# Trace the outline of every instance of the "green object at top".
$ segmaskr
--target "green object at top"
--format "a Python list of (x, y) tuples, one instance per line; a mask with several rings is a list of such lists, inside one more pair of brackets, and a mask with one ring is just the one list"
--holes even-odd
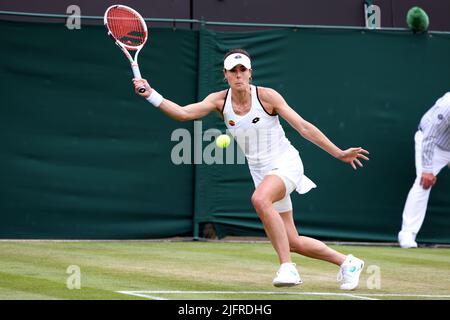
[(409, 28), (415, 32), (423, 32), (427, 30), (429, 25), (429, 18), (425, 11), (421, 8), (416, 6), (410, 9), (407, 14), (407, 24)]

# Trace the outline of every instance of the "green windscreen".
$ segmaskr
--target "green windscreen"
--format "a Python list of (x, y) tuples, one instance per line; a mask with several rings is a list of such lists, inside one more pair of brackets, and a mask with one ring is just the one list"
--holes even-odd
[[(264, 231), (250, 200), (254, 187), (246, 163), (208, 164), (201, 158), (193, 165), (196, 149), (206, 153), (213, 140), (211, 133), (225, 132), (225, 126), (218, 114), (211, 114), (197, 122), (176, 122), (135, 94), (131, 83), (132, 73), (127, 59), (107, 36), (103, 26), (84, 26), (79, 30), (68, 30), (64, 25), (1, 21), (0, 28), (3, 45), (0, 54), (1, 83), (0, 118), (0, 238), (127, 239), (198, 235), (205, 223), (213, 223), (220, 237), (231, 235), (264, 235)], [(291, 194), (295, 219), (300, 234), (335, 240), (394, 241), (400, 228), (404, 202), (415, 177), (413, 137), (421, 116), (450, 88), (450, 35), (441, 33), (413, 34), (407, 31), (374, 31), (327, 29), (295, 29), (243, 32), (217, 32), (203, 28), (192, 30), (165, 28), (150, 28), (150, 37), (139, 58), (142, 75), (165, 97), (181, 105), (189, 104), (203, 99), (211, 92), (227, 88), (222, 71), (223, 56), (229, 48), (242, 47), (252, 54), (253, 84), (276, 89), (300, 115), (318, 127), (341, 149), (361, 146), (370, 151), (370, 160), (358, 171), (334, 158), (302, 137), (282, 119), (282, 124), (291, 143), (299, 150), (307, 176), (319, 186), (305, 195)], [(418, 241), (450, 243), (450, 171), (444, 167), (431, 193), (427, 214)], [(173, 163), (174, 151), (190, 161), (183, 164)], [(177, 152), (181, 142), (186, 142), (190, 153)], [(234, 142), (226, 151), (237, 147)]]
[[(450, 35), (416, 35), (406, 31), (371, 31), (323, 29), (228, 33), (203, 30), (200, 34), (200, 52), (204, 58), (199, 71), (199, 99), (210, 91), (226, 88), (220, 66), (227, 48), (243, 47), (252, 54), (253, 84), (276, 89), (301, 116), (316, 125), (341, 149), (361, 146), (370, 151), (370, 161), (364, 163), (364, 167), (356, 172), (349, 166), (334, 158), (302, 137), (283, 120), (283, 126), (290, 141), (299, 151), (305, 167), (305, 174), (319, 186), (305, 195), (291, 194), (298, 233), (322, 238), (379, 241), (394, 241), (401, 226), (401, 217), (406, 196), (415, 178), (414, 155), (414, 135), (421, 117), (450, 87)], [(241, 235), (244, 229), (246, 235), (263, 235), (264, 231), (250, 201), (254, 188), (247, 165), (201, 165), (196, 167), (196, 222), (213, 221), (220, 235)], [(444, 167), (430, 196), (427, 216), (419, 236), (420, 241), (450, 242), (450, 171)], [(210, 116), (203, 123), (204, 129), (217, 128), (226, 131), (220, 117)]]
[[(0, 22), (0, 32), (3, 44), (0, 54), (1, 83), (0, 134), (0, 238), (150, 238), (191, 234), (193, 213), (193, 167), (177, 166), (170, 161), (170, 137), (173, 130), (180, 127), (190, 130), (193, 123), (177, 123), (169, 119), (144, 100), (136, 97), (131, 81), (132, 75), (129, 62), (107, 35), (104, 27), (84, 26), (80, 30), (69, 31), (64, 25)], [(155, 86), (181, 103), (195, 101), (197, 86), (197, 33), (181, 30), (153, 29), (150, 38), (139, 59), (142, 74)], [(170, 52), (170, 59), (162, 52)]]

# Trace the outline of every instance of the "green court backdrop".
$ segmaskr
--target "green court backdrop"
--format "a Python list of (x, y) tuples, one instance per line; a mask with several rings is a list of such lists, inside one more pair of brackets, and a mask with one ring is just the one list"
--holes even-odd
[[(101, 26), (84, 26), (79, 30), (68, 30), (64, 25), (1, 21), (0, 36), (4, 44), (0, 53), (1, 88), (0, 125), (0, 238), (103, 239), (134, 239), (200, 235), (205, 223), (213, 223), (220, 237), (228, 235), (265, 235), (250, 200), (254, 187), (246, 164), (193, 164), (195, 148), (205, 149), (211, 142), (205, 133), (209, 129), (225, 132), (225, 126), (217, 115), (212, 114), (197, 122), (175, 122), (133, 93), (129, 63)], [(371, 241), (394, 241), (400, 226), (404, 202), (415, 177), (413, 137), (421, 116), (434, 102), (450, 88), (450, 35), (445, 33), (413, 34), (408, 31), (378, 31), (310, 28), (244, 32), (217, 32), (203, 28), (195, 31), (169, 28), (151, 28), (149, 42), (140, 54), (141, 72), (162, 95), (182, 105), (201, 100), (210, 92), (227, 88), (222, 75), (222, 57), (229, 48), (243, 47), (251, 53), (253, 60), (253, 84), (275, 88), (299, 114), (317, 126), (339, 147), (362, 146), (370, 151), (371, 160), (356, 172), (304, 139), (282, 120), (288, 138), (300, 152), (306, 173), (319, 187), (304, 195), (292, 194), (296, 222), (300, 233), (325, 239)], [(426, 218), (418, 241), (450, 243), (450, 171), (444, 168), (431, 194)], [(174, 150), (186, 141), (179, 137), (190, 137), (191, 154), (183, 154), (188, 163), (176, 164), (172, 161)]]

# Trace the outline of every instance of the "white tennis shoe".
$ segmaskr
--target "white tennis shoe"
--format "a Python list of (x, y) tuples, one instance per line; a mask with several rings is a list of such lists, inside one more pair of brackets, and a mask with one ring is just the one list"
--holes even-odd
[(358, 286), (359, 282), (359, 278), (362, 271), (364, 267), (364, 261), (357, 258), (352, 255), (348, 255), (343, 263), (340, 267), (339, 272), (337, 276), (337, 280), (342, 282), (340, 289), (345, 290), (353, 290)]
[(403, 248), (417, 248), (418, 246), (414, 236), (413, 233), (410, 232), (400, 231), (398, 235), (398, 239), (400, 247)]
[(278, 271), (276, 276), (273, 281), (273, 285), (276, 287), (288, 287), (297, 285), (302, 283), (302, 281), (298, 272), (296, 268), (296, 264), (294, 263), (282, 263)]

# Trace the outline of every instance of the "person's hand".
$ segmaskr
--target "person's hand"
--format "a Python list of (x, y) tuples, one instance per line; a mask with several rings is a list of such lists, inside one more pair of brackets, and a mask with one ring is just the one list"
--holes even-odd
[(340, 156), (337, 158), (344, 162), (349, 164), (356, 170), (357, 168), (355, 164), (356, 163), (359, 167), (363, 167), (363, 164), (359, 161), (358, 157), (359, 158), (366, 160), (370, 160), (369, 159), (366, 155), (370, 154), (369, 153), (368, 151), (360, 147), (358, 148), (350, 148), (346, 150), (344, 150)]
[[(146, 79), (138, 79), (140, 80), (133, 79), (133, 83), (135, 88), (135, 93), (145, 98), (148, 98), (151, 94), (152, 90)], [(138, 90), (138, 89), (143, 86), (144, 86), (146, 90), (145, 92), (141, 93)]]
[(438, 178), (431, 173), (423, 172), (421, 178), (420, 185), (426, 190), (433, 186), (436, 183), (437, 179)]

